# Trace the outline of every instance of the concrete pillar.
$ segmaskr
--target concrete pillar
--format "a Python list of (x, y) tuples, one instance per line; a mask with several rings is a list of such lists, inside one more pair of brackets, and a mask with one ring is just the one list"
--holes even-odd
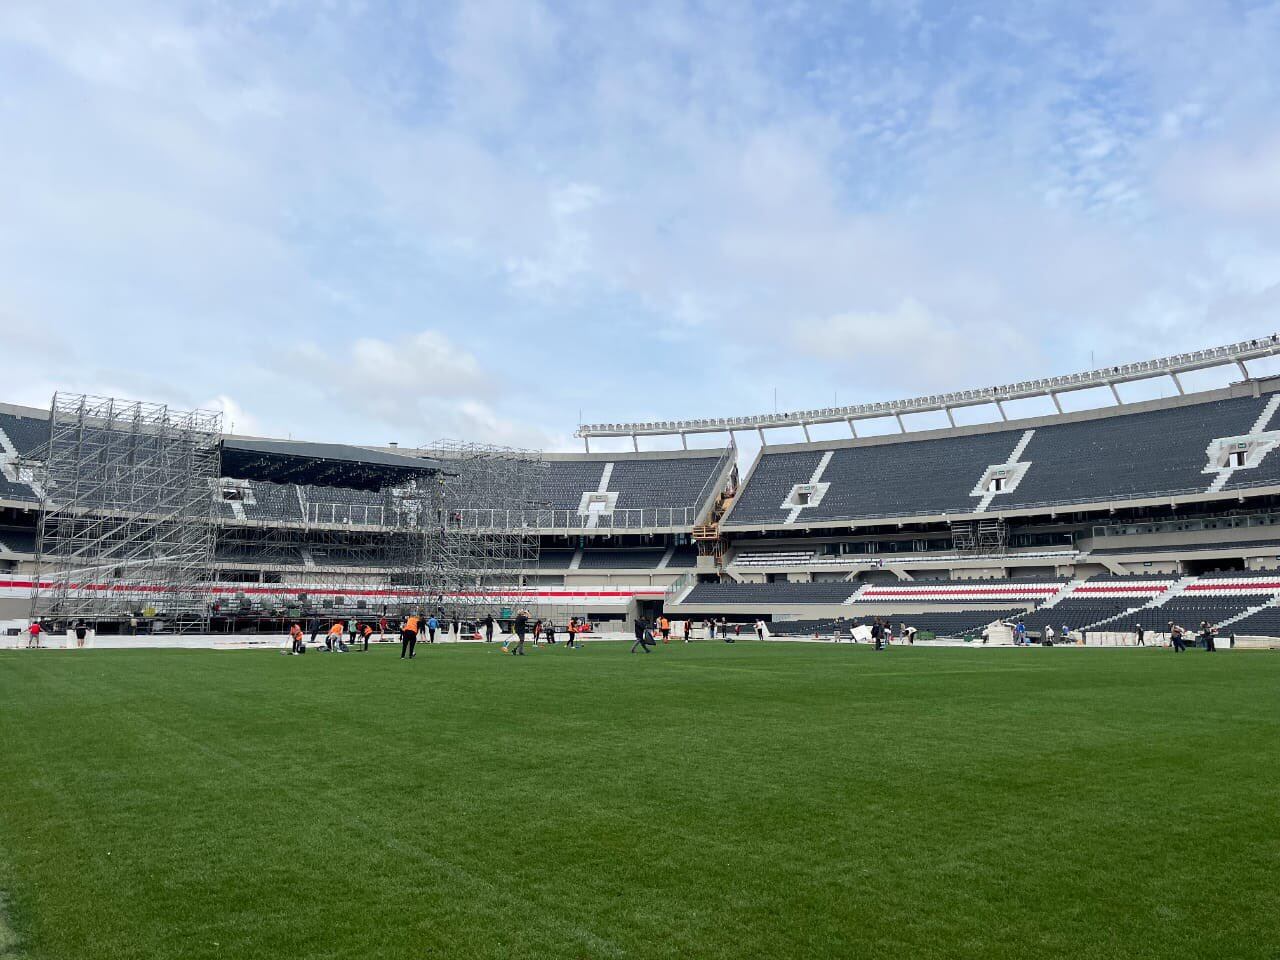
[(1003, 421), (1007, 421), (1008, 419), (1002, 400), (996, 398), (995, 403)]
[(1117, 405), (1123, 405), (1123, 402), (1114, 383), (1109, 383), (1108, 385), (1112, 393)]
[(1169, 374), (1174, 383), (1179, 395), (1185, 395), (1185, 390), (1176, 372), (1171, 371)]
[(949, 421), (951, 427), (954, 428), (957, 426), (952, 410), (949, 406), (944, 408), (947, 417)]
[(905, 426), (902, 420), (901, 414), (895, 413), (894, 415), (900, 430), (900, 432), (906, 434)]
[(1057, 393), (1052, 391), (1048, 394), (1051, 398), (1057, 412), (1061, 414), (1064, 412)]
[(847, 422), (851, 432), (851, 436), (854, 438), (858, 438), (855, 422), (852, 418), (848, 418)]

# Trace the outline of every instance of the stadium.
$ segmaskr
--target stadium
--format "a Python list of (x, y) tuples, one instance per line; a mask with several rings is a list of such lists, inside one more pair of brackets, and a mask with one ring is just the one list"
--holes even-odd
[(2, 0), (0, 21), (0, 960), (1280, 960), (1280, 83), (1280, 3), (781, 2), (468, 0), (323, 2)]
[[(1280, 459), (1276, 456), (1280, 379), (1250, 377), (1247, 362), (1280, 354), (1280, 339), (1272, 337), (1064, 377), (853, 407), (731, 419), (579, 426), (586, 453), (556, 454), (447, 442), (419, 451), (221, 435), (217, 416), (144, 403), (61, 394), (48, 410), (1, 407), (0, 602), (13, 644), (26, 637), (24, 617), (44, 620), (65, 636), (80, 622), (96, 637), (169, 634), (277, 642), (293, 621), (399, 623), (411, 610), (434, 611), (460, 637), (489, 615), (508, 631), (519, 608), (547, 623), (589, 625), (595, 635), (625, 634), (665, 616), (698, 637), (766, 624), (770, 636), (837, 640), (877, 620), (914, 637), (1013, 642), (1009, 628), (1021, 622), (1033, 640), (1134, 646), (1138, 630), (1162, 643), (1172, 622), (1197, 634), (1204, 623), (1234, 644), (1268, 646), (1280, 635)], [(764, 430), (835, 422), (848, 425), (850, 439), (771, 445)], [(1218, 390), (1186, 393), (1179, 375), (1224, 365), (1241, 378)], [(1177, 388), (1167, 399), (1121, 403), (1118, 386), (1159, 377)], [(1063, 413), (1061, 396), (1106, 386), (1115, 404)], [(1050, 397), (1056, 413), (1010, 420), (1007, 403)], [(951, 423), (945, 430), (907, 430), (902, 416), (940, 410)], [(981, 405), (996, 411), (994, 423), (956, 426), (954, 410)], [(738, 464), (736, 437), (746, 430), (764, 441), (752, 464)], [(640, 438), (679, 436), (683, 450), (641, 452)], [(592, 438), (628, 437), (631, 451), (592, 453)], [(898, 433), (858, 438), (858, 422), (895, 422)], [(688, 446), (714, 433), (728, 437), (725, 446)]]
[[(0, 407), (4, 640), (7, 778), (6, 936), (40, 956), (275, 955), (577, 955), (967, 955), (961, 940), (985, 955), (1139, 955), (1153, 935), (1161, 956), (1264, 956), (1274, 940), (1274, 801), (1275, 649), (1280, 646), (1280, 460), (1274, 455), (1280, 379), (1250, 377), (1248, 363), (1280, 353), (1278, 335), (1066, 377), (870, 405), (736, 419), (580, 426), (586, 452), (559, 455), (454, 441), (416, 450), (230, 436), (213, 413), (60, 392), (47, 409)], [(1158, 376), (1177, 385), (1176, 396), (1021, 420), (1004, 413), (1019, 398), (1116, 387)], [(1076, 916), (1106, 886), (1148, 883), (1101, 934)], [(907, 432), (902, 416), (985, 404), (1000, 417), (992, 423)], [(423, 623), (422, 676), (389, 675), (401, 626)], [(843, 422), (851, 438), (770, 445), (765, 429)], [(1208, 895), (1153, 933), (1146, 913), (1213, 876)], [(1242, 376), (1219, 390), (1183, 393), (1181, 375), (1226, 364)], [(1232, 651), (1189, 681), (1169, 647)], [(532, 620), (532, 663), (521, 677), (502, 673)], [(383, 716), (410, 710), (415, 748), (386, 735)], [(734, 435), (746, 429), (765, 442), (742, 470)], [(1008, 660), (1015, 646), (1068, 647), (1034, 662)], [(642, 452), (640, 437), (675, 434), (683, 450)], [(860, 423), (889, 417), (900, 433), (859, 438)], [(591, 452), (592, 439), (622, 435), (631, 451)], [(1139, 865), (1154, 850), (1182, 851), (1177, 866)], [(73, 891), (73, 910), (46, 903), (42, 889)], [(298, 674), (271, 652), (313, 653)], [(630, 904), (635, 887), (655, 891), (652, 910)], [(846, 885), (856, 903), (833, 903), (826, 884)], [(939, 941), (903, 927), (925, 917)], [(503, 907), (509, 884), (535, 891)], [(710, 432), (727, 433), (724, 446), (695, 446)], [(336, 909), (322, 893), (355, 889)], [(899, 902), (884, 884), (922, 891)], [(746, 942), (720, 928), (733, 915)], [(1000, 893), (1008, 879), (1032, 900)], [(1153, 746), (1179, 725), (1172, 750)], [(956, 843), (973, 853), (948, 866)]]

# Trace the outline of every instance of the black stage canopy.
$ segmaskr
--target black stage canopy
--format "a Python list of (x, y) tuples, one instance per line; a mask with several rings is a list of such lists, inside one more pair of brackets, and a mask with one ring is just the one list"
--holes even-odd
[(222, 440), (222, 476), (276, 483), (295, 483), (376, 491), (413, 477), (441, 472), (440, 462), (434, 460), (348, 445), (229, 437)]

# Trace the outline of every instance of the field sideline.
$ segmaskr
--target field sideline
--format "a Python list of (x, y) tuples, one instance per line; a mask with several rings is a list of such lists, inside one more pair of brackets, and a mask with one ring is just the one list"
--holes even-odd
[(390, 647), (344, 656), (177, 651), (0, 652), (0, 906), (20, 941), (14, 952), (0, 917), (0, 959), (90, 958), (751, 957), (1225, 957), (1276, 960), (1280, 950), (1280, 655), (1239, 652), (913, 649), (747, 643), (672, 645), (645, 657), (611, 642), (505, 658), (489, 645), (438, 645), (403, 663)]

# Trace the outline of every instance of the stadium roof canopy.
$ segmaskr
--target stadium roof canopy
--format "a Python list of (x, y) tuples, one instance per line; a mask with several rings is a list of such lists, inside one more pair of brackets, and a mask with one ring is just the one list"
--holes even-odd
[(1008, 419), (1003, 403), (1033, 397), (1048, 397), (1059, 413), (1064, 412), (1058, 395), (1092, 388), (1109, 388), (1118, 407), (1123, 403), (1116, 384), (1169, 376), (1180, 395), (1185, 393), (1179, 374), (1235, 363), (1246, 380), (1251, 377), (1246, 361), (1280, 355), (1280, 334), (1172, 356), (1060, 376), (893, 401), (759, 415), (653, 422), (581, 424), (576, 432), (589, 453), (591, 438), (630, 437), (637, 452), (639, 436), (679, 436), (687, 449), (687, 436), (693, 434), (756, 431), (762, 444), (767, 444), (765, 430), (799, 427), (808, 442), (810, 425), (846, 423), (853, 437), (857, 438), (857, 421), (893, 417), (902, 433), (909, 432), (901, 417), (905, 415), (937, 411), (945, 412), (952, 426), (956, 426), (953, 409), (993, 404), (1003, 421)]
[(441, 472), (440, 463), (435, 460), (341, 444), (226, 437), (222, 441), (222, 475), (231, 477), (277, 483), (293, 483), (370, 490), (379, 490), (417, 476)]

